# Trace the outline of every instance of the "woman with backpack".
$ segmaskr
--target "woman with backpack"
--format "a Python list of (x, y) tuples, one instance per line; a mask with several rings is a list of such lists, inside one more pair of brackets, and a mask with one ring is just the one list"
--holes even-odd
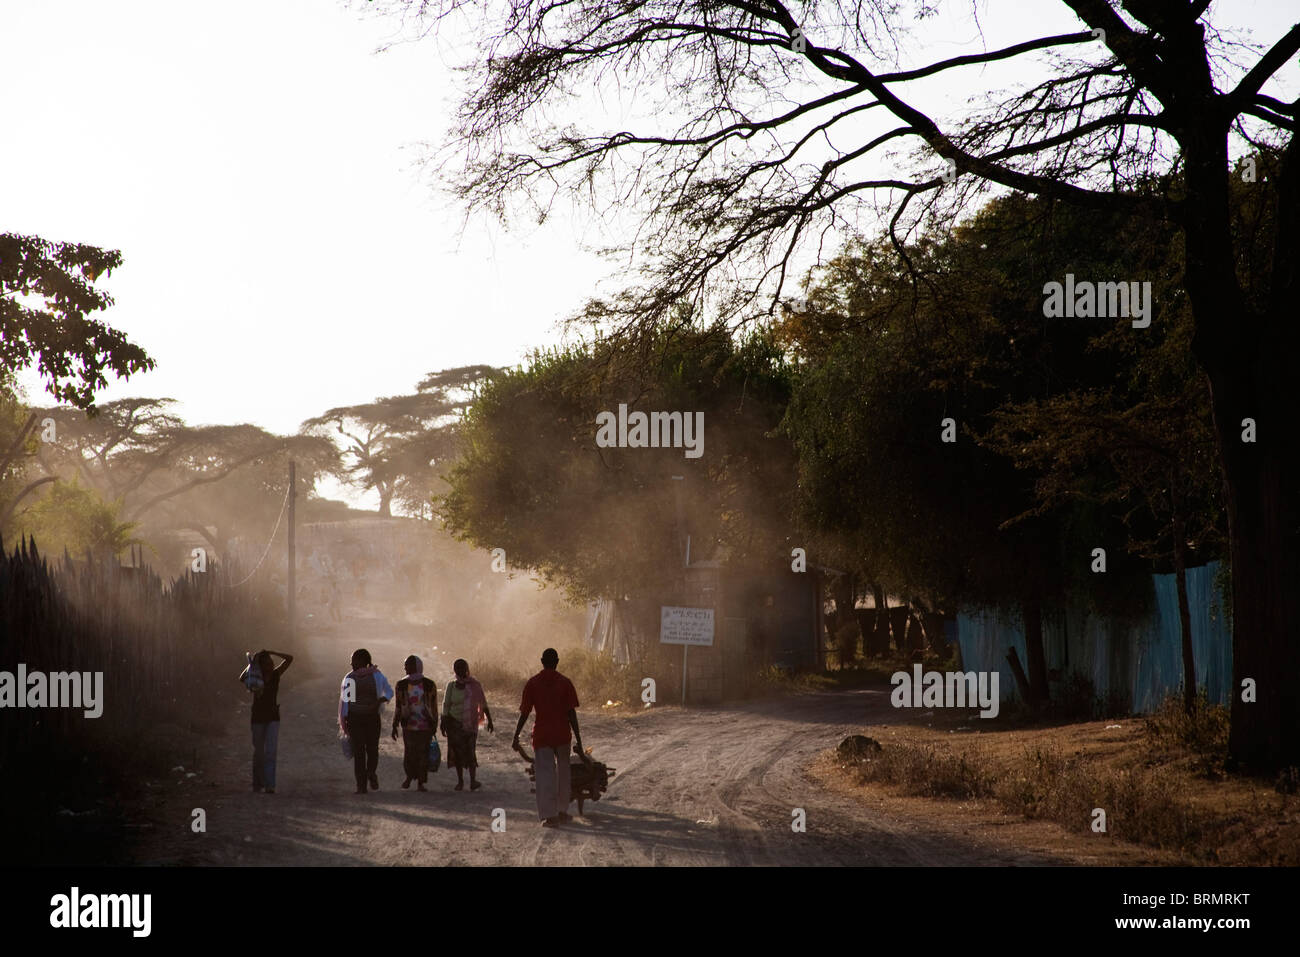
[(430, 745), (436, 731), (437, 691), (435, 683), (423, 675), (421, 658), (411, 654), (404, 663), (406, 677), (398, 681), (396, 686), (394, 719), (392, 725), (392, 739), (397, 740), (399, 725), (402, 729), (404, 749), (404, 770), (406, 777), (401, 787), (408, 790), (412, 780), (416, 779), (418, 791), (425, 791), (429, 770)]
[(383, 704), (393, 698), (394, 692), (387, 679), (372, 662), (371, 654), (365, 649), (357, 649), (351, 659), (352, 670), (344, 677), (340, 688), (339, 729), (351, 742), (356, 782), (356, 794), (366, 794), (368, 785), (371, 790), (379, 790), (377, 772), (381, 731), (381, 712)]
[[(251, 728), (254, 753), (252, 775), (254, 792), (275, 793), (276, 775), (276, 763), (280, 714), (277, 697), (281, 677), (291, 664), (294, 656), (275, 651), (261, 650), (255, 655), (249, 654), (247, 666), (239, 679), (254, 694), (251, 715)], [(277, 667), (274, 662), (273, 655), (282, 659)]]

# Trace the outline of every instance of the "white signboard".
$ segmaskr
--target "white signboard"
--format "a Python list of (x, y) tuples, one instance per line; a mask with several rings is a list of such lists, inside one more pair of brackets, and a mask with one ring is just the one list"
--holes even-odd
[(660, 643), (702, 646), (712, 646), (714, 635), (714, 609), (685, 607), (661, 606)]

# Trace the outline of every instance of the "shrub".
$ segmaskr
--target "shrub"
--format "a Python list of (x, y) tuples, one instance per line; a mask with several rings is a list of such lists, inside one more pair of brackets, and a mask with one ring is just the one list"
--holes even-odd
[(899, 744), (885, 747), (878, 753), (867, 754), (859, 758), (856, 765), (859, 782), (878, 781), (899, 784), (908, 794), (931, 797), (948, 797), (964, 799), (987, 796), (993, 793), (994, 780), (976, 756), (969, 756), (964, 752), (956, 755), (934, 747)]
[(611, 701), (624, 705), (640, 701), (642, 671), (631, 666), (617, 663), (609, 652), (595, 652), (579, 646), (560, 650), (560, 670), (573, 681), (579, 700), (594, 710)]
[(1170, 695), (1163, 700), (1157, 710), (1145, 720), (1148, 740), (1155, 749), (1166, 752), (1188, 751), (1203, 757), (1217, 757), (1227, 752), (1230, 710), (1225, 706), (1209, 704), (1205, 690), (1201, 688), (1191, 715), (1186, 712), (1180, 695)]

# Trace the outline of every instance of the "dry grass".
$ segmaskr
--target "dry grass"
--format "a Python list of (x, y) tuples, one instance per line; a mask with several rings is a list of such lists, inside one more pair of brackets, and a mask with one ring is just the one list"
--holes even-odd
[(978, 759), (965, 751), (954, 753), (945, 748), (927, 744), (897, 744), (885, 748), (879, 753), (859, 758), (856, 763), (858, 782), (882, 782), (898, 786), (903, 793), (915, 796), (965, 799), (992, 796), (994, 792), (994, 780)]
[(1300, 804), (1285, 782), (1231, 777), (1222, 771), (1228, 730), (1225, 709), (1201, 705), (1192, 716), (1184, 714), (1180, 702), (1171, 699), (1150, 717), (1071, 723), (1058, 726), (984, 729), (978, 719), (958, 728), (908, 725), (864, 729), (883, 743), (883, 751), (857, 756), (836, 755), (839, 771), (855, 784), (906, 796), (988, 802), (1022, 819), (1054, 822), (1069, 831), (1102, 838), (1093, 828), (1095, 808), (1105, 810), (1106, 838), (1173, 852), (1188, 863), (1294, 865), (1300, 862)]
[[(641, 671), (615, 662), (611, 655), (596, 653), (579, 646), (558, 649), (560, 658), (559, 670), (573, 682), (583, 711), (641, 709)], [(474, 661), (472, 672), (485, 688), (491, 701), (501, 700), (519, 702), (524, 685), (533, 672), (527, 672), (493, 658), (484, 658)]]
[(762, 697), (823, 691), (838, 687), (834, 679), (826, 675), (814, 673), (794, 673), (776, 666), (771, 666), (758, 672), (757, 679), (754, 685), (754, 694)]

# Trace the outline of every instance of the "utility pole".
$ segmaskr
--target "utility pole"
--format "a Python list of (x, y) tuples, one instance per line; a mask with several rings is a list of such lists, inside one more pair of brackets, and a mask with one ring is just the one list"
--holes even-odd
[[(690, 564), (690, 542), (685, 530), (682, 495), (682, 490), (685, 477), (681, 475), (674, 475), (670, 477), (674, 482), (675, 513), (676, 519), (676, 536), (679, 548), (684, 546), (683, 563), (683, 569), (688, 569)], [(683, 642), (682, 671), (682, 706), (686, 707), (687, 699), (688, 645)], [(683, 592), (678, 600), (685, 602), (687, 596), (683, 587)], [(683, 584), (685, 585), (685, 571), (683, 571)]]
[(292, 459), (289, 464), (289, 483), (287, 517), (288, 521), (287, 538), (287, 606), (289, 637), (294, 638), (295, 622), (296, 574), (296, 538), (295, 534), (296, 528), (295, 512), (296, 506), (296, 463)]

